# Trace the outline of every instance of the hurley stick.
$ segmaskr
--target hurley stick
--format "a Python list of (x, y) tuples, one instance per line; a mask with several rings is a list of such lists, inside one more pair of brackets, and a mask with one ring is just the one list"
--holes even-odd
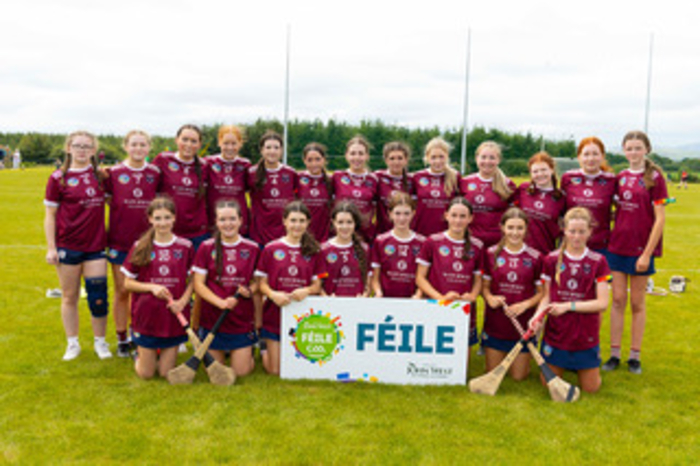
[[(547, 364), (537, 349), (528, 338), (525, 344), (538, 365), (544, 378), (552, 400), (559, 402), (570, 402), (577, 401), (580, 396), (580, 392), (579, 388), (565, 381), (555, 374)], [(517, 318), (509, 314), (509, 318), (520, 334), (524, 337), (525, 332)]]
[[(493, 396), (497, 392), (504, 377), (515, 360), (520, 353), (525, 342), (531, 338), (534, 333), (532, 330), (528, 330), (522, 337), (522, 338), (511, 350), (501, 362), (501, 363), (489, 372), (479, 377), (472, 379), (469, 383), (470, 392), (484, 394)], [(544, 317), (545, 313), (538, 317), (538, 322)]]

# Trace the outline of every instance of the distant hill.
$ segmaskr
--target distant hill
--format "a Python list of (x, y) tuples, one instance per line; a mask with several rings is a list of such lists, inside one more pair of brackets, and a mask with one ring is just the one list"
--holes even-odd
[(660, 155), (677, 161), (687, 158), (700, 158), (700, 143), (695, 143), (674, 147), (664, 147), (654, 148), (654, 151)]

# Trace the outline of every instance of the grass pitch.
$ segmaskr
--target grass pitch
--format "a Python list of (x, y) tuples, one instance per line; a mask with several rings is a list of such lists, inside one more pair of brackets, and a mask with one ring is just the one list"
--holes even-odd
[[(75, 463), (91, 464), (114, 463), (164, 464), (181, 463), (256, 463), (313, 464), (351, 463), (504, 464), (696, 464), (700, 454), (698, 419), (700, 380), (694, 356), (700, 337), (697, 315), (700, 260), (700, 188), (692, 185), (688, 191), (669, 188), (678, 203), (668, 206), (664, 258), (657, 262), (656, 284), (667, 288), (670, 275), (683, 274), (692, 280), (685, 295), (648, 298), (648, 319), (643, 352), (644, 374), (631, 376), (624, 367), (613, 373), (604, 373), (601, 393), (583, 396), (579, 402), (569, 405), (554, 404), (535, 376), (520, 384), (507, 379), (495, 398), (471, 394), (466, 387), (405, 387), (358, 383), (288, 382), (265, 375), (260, 367), (232, 387), (212, 387), (201, 372), (192, 386), (171, 386), (164, 380), (145, 382), (136, 378), (130, 360), (100, 361), (91, 350), (91, 333), (85, 300), (81, 300), (81, 357), (69, 363), (61, 360), (65, 345), (58, 300), (45, 298), (45, 289), (58, 287), (55, 270), (44, 263), (43, 212), (42, 200), (49, 169), (0, 172), (0, 317), (0, 463), (18, 464)], [(606, 315), (601, 337), (604, 358), (608, 356), (608, 319)], [(483, 373), (483, 357), (473, 358), (470, 377)], [(114, 349), (113, 323), (109, 323), (108, 340)], [(628, 327), (622, 353), (626, 359), (629, 334)]]

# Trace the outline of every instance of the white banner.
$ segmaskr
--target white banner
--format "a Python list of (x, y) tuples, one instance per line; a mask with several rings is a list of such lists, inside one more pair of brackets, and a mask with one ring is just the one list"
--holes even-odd
[(318, 379), (342, 381), (360, 381), (405, 384), (435, 384), (466, 385), (470, 307), (464, 302), (440, 302), (432, 300), (310, 297), (301, 302), (294, 302), (282, 309), (281, 342), (281, 377), (287, 379)]

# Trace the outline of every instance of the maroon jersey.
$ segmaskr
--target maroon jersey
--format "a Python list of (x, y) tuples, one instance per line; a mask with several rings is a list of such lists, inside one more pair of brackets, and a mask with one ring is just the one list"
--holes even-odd
[(56, 247), (85, 252), (97, 252), (105, 249), (106, 243), (105, 221), (104, 216), (105, 194), (91, 166), (78, 170), (70, 169), (64, 174), (59, 170), (55, 171), (49, 178), (46, 189), (44, 204), (49, 207), (56, 207)]
[[(355, 297), (362, 294), (365, 289), (366, 277), (362, 276), (358, 257), (355, 253), (352, 243), (345, 245), (339, 245), (331, 240), (323, 244), (321, 253), (325, 262), (326, 271), (328, 275), (324, 281), (323, 286), (326, 294), (344, 297)], [(363, 243), (362, 246), (365, 251), (367, 268), (369, 271), (369, 249), (367, 245)]]
[(413, 181), (413, 176), (410, 174), (406, 174), (406, 179), (402, 176), (395, 177), (386, 170), (380, 170), (375, 172), (378, 182), (378, 197), (379, 199), (377, 213), (377, 234), (381, 234), (390, 230), (393, 228), (393, 224), (389, 217), (389, 212), (388, 207), (391, 197), (394, 192), (399, 191), (411, 194), (414, 192)]
[[(663, 175), (656, 171), (653, 172), (654, 187), (646, 188), (643, 178), (644, 172), (636, 172), (626, 169), (617, 175), (616, 191), (617, 205), (614, 227), (612, 231), (609, 248), (610, 252), (624, 256), (636, 257), (641, 255), (647, 244), (655, 219), (654, 203), (663, 203), (668, 196), (666, 183)], [(662, 252), (662, 239), (660, 239), (653, 253), (655, 257), (660, 257)]]
[[(179, 299), (184, 293), (187, 287), (187, 282), (194, 257), (194, 249), (191, 242), (183, 238), (175, 237), (169, 243), (163, 244), (154, 241), (150, 264), (140, 268), (131, 262), (134, 248), (131, 249), (121, 269), (126, 276), (139, 282), (156, 284), (164, 286), (169, 290), (174, 299)], [(167, 307), (167, 302), (154, 296), (150, 293), (131, 293), (131, 308), (132, 328), (134, 332), (153, 337), (170, 338), (185, 335), (185, 331), (175, 315)], [(189, 312), (188, 304), (183, 312)]]
[[(161, 180), (159, 192), (168, 195), (174, 202), (176, 206), (176, 220), (173, 232), (177, 235), (187, 238), (194, 238), (207, 233), (207, 224), (206, 197), (198, 195), (200, 183), (195, 167), (195, 161), (188, 162), (182, 161), (176, 153), (161, 153), (155, 158), (154, 163), (161, 171)], [(203, 184), (208, 178), (206, 165), (200, 160), (201, 178)]]
[[(609, 280), (610, 276), (610, 270), (604, 256), (587, 248), (581, 258), (574, 258), (565, 252), (563, 256), (559, 281), (555, 279), (559, 250), (555, 251), (546, 256), (544, 260), (542, 279), (550, 282), (549, 298), (551, 303), (558, 303), (575, 301), (594, 300), (597, 296), (597, 283)], [(600, 313), (589, 313), (567, 312), (561, 316), (548, 316), (545, 328), (544, 341), (556, 348), (568, 351), (578, 351), (593, 348), (599, 344), (600, 319)]]
[[(537, 286), (541, 285), (542, 261), (542, 256), (536, 249), (524, 245), (520, 251), (513, 253), (504, 247), (496, 257), (497, 244), (487, 249), (484, 264), (484, 278), (490, 281), (490, 292), (494, 295), (504, 296), (508, 305), (515, 304), (532, 298), (537, 293)], [(511, 340), (518, 340), (520, 335), (514, 327), (510, 320), (501, 307), (494, 309), (486, 304), (483, 329), (486, 334), (500, 339)], [(536, 305), (516, 317), (525, 329), (528, 325), (528, 321), (534, 314)]]
[(324, 180), (324, 175), (312, 175), (308, 171), (304, 171), (299, 174), (297, 196), (309, 209), (311, 213), (311, 221), (308, 228), (318, 242), (323, 242), (328, 239), (330, 226), (331, 194), (328, 189)]
[(109, 176), (105, 181), (105, 191), (110, 198), (109, 211), (108, 247), (120, 251), (128, 251), (131, 247), (149, 227), (147, 211), (149, 204), (156, 196), (160, 180), (160, 171), (155, 165), (145, 164), (141, 169), (135, 169), (124, 163), (120, 163), (108, 169)]
[(533, 193), (528, 192), (531, 183), (525, 182), (519, 186), (515, 194), (514, 203), (527, 214), (529, 219), (527, 236), (525, 242), (529, 245), (545, 255), (554, 250), (561, 235), (560, 221), (566, 210), (566, 200), (563, 194), (559, 199), (555, 199), (553, 190), (545, 190), (535, 187)]
[(615, 174), (602, 171), (593, 176), (585, 175), (581, 169), (575, 169), (562, 174), (561, 188), (566, 194), (566, 210), (577, 206), (586, 207), (591, 213), (594, 220), (593, 232), (588, 242), (590, 248), (598, 250), (607, 248), (610, 236), (611, 211), (615, 192)]
[[(300, 288), (310, 286), (313, 280), (320, 280), (325, 274), (325, 263), (320, 253), (312, 256), (302, 256), (300, 246), (288, 244), (283, 238), (267, 244), (261, 254), (255, 274), (256, 276), (267, 277), (270, 287), (274, 290), (288, 293)], [(281, 321), (280, 308), (269, 298), (264, 302), (263, 313), (263, 328), (271, 333), (279, 334)]]
[[(222, 243), (222, 264), (221, 275), (217, 275), (215, 240), (211, 239), (206, 240), (200, 247), (197, 252), (192, 269), (195, 273), (206, 276), (205, 284), (214, 294), (223, 299), (231, 297), (237, 292), (239, 285), (248, 286), (253, 278), (260, 250), (257, 244), (241, 237), (235, 244)], [(246, 299), (241, 296), (236, 307), (229, 313), (219, 330), (224, 333), (235, 334), (247, 333), (254, 330), (254, 308), (252, 299)], [(201, 326), (210, 331), (223, 310), (203, 299), (201, 310)]]
[[(487, 247), (499, 243), (501, 236), (500, 221), (503, 214), (509, 207), (513, 197), (503, 200), (492, 188), (492, 180), (482, 179), (478, 172), (464, 177), (460, 181), (460, 190), (462, 194), (473, 206), (473, 219), (469, 229), (474, 236), (482, 240)], [(507, 186), (515, 193), (516, 186), (510, 179), (506, 179)]]
[(245, 193), (250, 189), (248, 183), (248, 170), (252, 164), (247, 158), (237, 157), (231, 161), (224, 159), (220, 154), (206, 157), (205, 162), (208, 167), (207, 174), (207, 201), (209, 221), (210, 226), (215, 225), (216, 217), (215, 207), (217, 202), (224, 199), (233, 199), (239, 203), (241, 210), (241, 222), (240, 233), (248, 236), (249, 226), (249, 219), (248, 206)]
[(248, 183), (251, 188), (251, 219), (250, 238), (262, 245), (285, 235), (285, 231), (283, 223), (283, 211), (287, 204), (295, 199), (298, 176), (295, 170), (281, 163), (276, 169), (266, 169), (266, 177), (264, 185), (259, 189), (255, 187), (256, 173), (261, 165), (253, 165), (248, 171)]
[(378, 181), (376, 176), (371, 173), (366, 173), (362, 175), (351, 174), (348, 170), (334, 172), (332, 177), (334, 194), (336, 202), (344, 200), (351, 201), (360, 211), (362, 218), (362, 224), (359, 230), (364, 237), (366, 241), (371, 242), (374, 238), (376, 230), (376, 225), (374, 220), (378, 193)]
[(428, 169), (424, 169), (413, 174), (414, 190), (417, 205), (416, 212), (411, 225), (411, 229), (426, 237), (447, 229), (447, 223), (444, 216), (451, 199), (459, 195), (459, 189), (457, 185), (449, 196), (445, 190), (445, 173), (435, 174)]
[(379, 268), (379, 278), (382, 291), (384, 297), (403, 298), (410, 298), (416, 293), (416, 271), (417, 265), (416, 260), (426, 239), (424, 236), (414, 233), (408, 239), (401, 239), (395, 236), (391, 230), (377, 237), (372, 248), (371, 265), (373, 269)]

